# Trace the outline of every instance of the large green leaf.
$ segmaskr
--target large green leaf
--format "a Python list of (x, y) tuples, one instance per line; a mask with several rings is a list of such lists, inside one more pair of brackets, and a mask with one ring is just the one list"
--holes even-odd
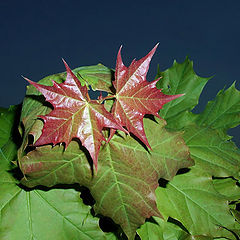
[(193, 167), (189, 172), (181, 175), (175, 176), (174, 179), (167, 184), (166, 188), (160, 187), (156, 190), (158, 207), (165, 218), (171, 217), (180, 221), (189, 232), (193, 235), (203, 235), (211, 237), (230, 237), (230, 239), (234, 239), (234, 235), (225, 229), (234, 229), (235, 221), (233, 217), (230, 213), (227, 200), (215, 190), (212, 180), (208, 174), (204, 174), (200, 169)]
[(144, 123), (147, 136), (152, 147), (153, 151), (149, 153), (144, 147), (130, 136), (122, 137), (116, 136), (100, 150), (98, 173), (93, 178), (89, 163), (84, 153), (80, 150), (77, 142), (72, 141), (66, 151), (59, 145), (53, 148), (50, 146), (45, 146), (37, 148), (29, 153), (20, 160), (21, 168), (26, 177), (23, 183), (31, 187), (38, 185), (52, 186), (58, 183), (74, 183), (76, 182), (89, 188), (96, 202), (95, 207), (96, 212), (112, 218), (116, 223), (120, 224), (129, 239), (133, 239), (137, 228), (144, 223), (145, 219), (153, 215), (160, 216), (155, 204), (155, 190), (158, 185), (158, 180), (160, 177), (170, 179), (175, 175), (178, 169), (192, 165), (192, 161), (189, 159), (188, 150), (184, 144), (183, 140), (180, 133), (169, 133), (164, 128), (164, 121), (159, 121), (158, 124), (151, 120), (145, 118)]
[[(58, 240), (69, 239), (90, 239), (108, 239), (109, 235), (104, 234), (100, 229), (98, 223), (98, 218), (92, 217), (90, 211), (92, 207), (84, 205), (80, 197), (80, 193), (73, 189), (53, 189), (48, 191), (36, 190), (25, 190), (19, 186), (19, 182), (12, 176), (16, 173), (16, 169), (10, 162), (16, 159), (17, 148), (12, 139), (11, 133), (13, 126), (18, 124), (12, 118), (14, 111), (10, 114), (4, 115), (4, 120), (9, 124), (9, 128), (5, 128), (6, 132), (5, 144), (0, 149), (0, 239), (5, 240), (24, 240), (28, 239), (41, 240), (54, 239)], [(4, 123), (0, 128), (5, 127)], [(0, 118), (0, 122), (2, 122), (3, 118)]]
[(174, 60), (173, 66), (165, 71), (158, 74), (158, 77), (163, 77), (158, 81), (157, 87), (162, 89), (165, 94), (170, 94), (172, 95), (185, 93), (185, 96), (174, 100), (164, 105), (160, 112), (160, 116), (166, 120), (168, 124), (167, 127), (169, 128), (180, 129), (187, 124), (187, 122), (192, 121), (193, 115), (189, 112), (198, 104), (198, 100), (203, 88), (207, 82), (211, 78), (204, 78), (197, 76), (193, 69), (193, 62), (186, 58), (183, 63), (178, 63)]

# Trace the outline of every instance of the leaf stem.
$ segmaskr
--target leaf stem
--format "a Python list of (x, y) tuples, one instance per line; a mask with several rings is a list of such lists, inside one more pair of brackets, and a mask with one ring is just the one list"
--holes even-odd
[(106, 100), (112, 99), (116, 98), (115, 95), (111, 95), (107, 96), (101, 99), (101, 103)]
[(87, 100), (89, 103), (91, 100), (90, 95), (89, 97), (88, 90), (86, 94)]

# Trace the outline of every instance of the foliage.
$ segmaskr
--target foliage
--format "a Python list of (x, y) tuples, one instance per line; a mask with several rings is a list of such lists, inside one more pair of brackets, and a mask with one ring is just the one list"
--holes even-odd
[[(105, 107), (114, 118), (120, 130), (124, 125), (131, 134), (127, 134), (122, 131), (110, 131), (110, 140), (100, 145), (98, 156), (98, 170), (96, 174), (91, 153), (81, 140), (74, 138), (66, 146), (61, 143), (50, 141), (54, 144), (36, 144), (42, 133), (45, 124), (41, 119), (55, 110), (33, 86), (29, 85), (22, 105), (0, 110), (0, 172), (0, 239), (87, 239), (157, 239), (161, 240), (184, 239), (236, 239), (240, 238), (239, 209), (240, 190), (239, 185), (240, 152), (227, 133), (228, 129), (240, 124), (240, 93), (233, 85), (226, 90), (221, 90), (215, 99), (209, 102), (205, 110), (198, 115), (191, 112), (198, 102), (202, 89), (209, 79), (197, 76), (193, 70), (193, 64), (188, 58), (182, 63), (174, 62), (172, 67), (163, 72), (159, 72), (155, 81), (148, 83), (144, 82), (145, 86), (153, 86), (153, 91), (164, 97), (169, 95), (178, 96), (184, 92), (184, 95), (163, 105), (156, 103), (158, 110), (138, 112), (140, 118), (132, 120), (142, 122), (144, 131), (137, 135), (132, 125), (126, 122), (135, 117), (128, 114), (121, 116), (117, 105), (125, 106), (125, 96), (130, 97), (135, 94), (121, 94), (122, 87), (118, 87), (121, 76), (128, 82), (141, 76), (132, 74), (136, 69), (143, 74), (144, 81), (149, 64), (145, 64), (145, 72), (138, 69), (142, 59), (151, 59), (154, 50), (144, 58), (131, 64), (129, 68), (124, 66), (119, 52), (114, 83), (116, 92), (112, 85), (113, 71), (101, 65), (77, 68), (73, 72), (82, 84), (78, 86), (87, 94), (86, 86), (92, 85), (94, 89), (112, 92), (105, 98), (100, 98), (98, 103), (103, 109), (103, 99)], [(59, 87), (71, 75), (69, 70), (68, 75), (61, 73), (44, 78), (39, 84), (48, 86), (44, 89), (50, 89), (52, 80), (56, 81)], [(160, 115), (163, 119), (156, 119), (146, 114), (156, 114), (161, 107)], [(140, 96), (145, 94), (141, 86), (135, 88)], [(102, 132), (104, 138), (108, 137), (108, 130), (104, 128)], [(154, 104), (147, 102), (144, 108), (148, 107)], [(163, 91), (156, 90), (155, 85)], [(136, 98), (133, 102), (140, 102)], [(146, 96), (152, 93), (147, 91)]]

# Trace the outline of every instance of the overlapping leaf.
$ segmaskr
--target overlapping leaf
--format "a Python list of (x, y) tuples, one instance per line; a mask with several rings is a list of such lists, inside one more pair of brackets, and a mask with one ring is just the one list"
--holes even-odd
[(158, 112), (162, 107), (166, 103), (183, 95), (182, 94), (174, 95), (167, 95), (163, 94), (160, 90), (156, 88), (156, 84), (158, 80), (152, 81), (151, 83), (146, 80), (146, 77), (151, 59), (157, 47), (157, 44), (146, 56), (141, 59), (137, 61), (133, 60), (129, 67), (127, 67), (123, 64), (121, 56), (121, 47), (118, 54), (117, 59), (115, 74), (115, 80), (113, 83), (116, 90), (116, 100), (113, 105), (112, 112), (115, 118), (119, 121), (121, 125), (126, 127), (128, 131), (132, 133), (137, 137), (147, 146), (151, 148), (146, 137), (143, 124), (143, 118), (145, 114), (152, 114), (158, 117)]
[(41, 116), (45, 123), (41, 136), (35, 143), (36, 146), (40, 145), (49, 144), (55, 145), (58, 143), (64, 142), (67, 147), (73, 138), (79, 138), (83, 146), (87, 148), (93, 160), (96, 169), (97, 171), (97, 163), (98, 155), (101, 144), (105, 139), (102, 133), (102, 129), (105, 127), (124, 130), (116, 121), (109, 112), (107, 112), (103, 105), (94, 100), (90, 100), (88, 94), (86, 86), (81, 86), (79, 81), (64, 61), (67, 71), (66, 82), (59, 84), (53, 82), (53, 86), (46, 86), (27, 80), (38, 89), (53, 106), (54, 110), (47, 115)]
[(73, 70), (74, 74), (75, 72), (84, 86), (85, 83), (88, 88), (90, 85), (93, 90), (97, 90), (109, 92), (112, 92), (111, 88), (112, 86), (112, 82), (114, 75), (114, 71), (101, 64), (97, 64), (99, 65), (79, 67)]
[[(100, 152), (99, 161), (98, 174), (92, 178), (90, 167), (85, 155), (79, 148), (77, 142), (72, 142), (64, 153), (62, 146), (57, 146), (52, 149), (48, 146), (40, 147), (31, 152), (21, 159), (21, 168), (25, 175), (28, 181), (24, 181), (25, 184), (31, 187), (42, 184), (42, 185), (51, 186), (60, 183), (72, 183), (77, 182), (89, 188), (96, 202), (95, 211), (111, 218), (123, 228), (129, 239), (133, 239), (137, 227), (144, 223), (145, 218), (155, 215), (160, 216), (155, 203), (155, 190), (158, 185), (158, 179), (162, 177), (170, 180), (176, 173), (179, 168), (190, 166), (193, 162), (189, 159), (188, 150), (185, 146), (180, 134), (172, 133), (167, 132), (164, 128), (164, 121), (160, 121), (158, 124), (149, 119), (145, 119), (144, 124), (148, 138), (153, 149), (150, 154), (142, 145), (128, 135), (125, 139), (119, 136), (114, 136), (110, 143), (105, 145)], [(161, 138), (157, 137), (161, 134)]]
[[(59, 240), (66, 239), (95, 239), (112, 239), (100, 230), (98, 223), (98, 218), (92, 217), (90, 211), (90, 207), (83, 204), (79, 196), (79, 192), (73, 189), (54, 189), (47, 191), (38, 190), (26, 191), (22, 188), (18, 186), (19, 182), (13, 177), (13, 173), (17, 171), (13, 169), (11, 161), (16, 160), (17, 147), (12, 140), (11, 130), (16, 124), (12, 116), (16, 113), (11, 108), (8, 112), (6, 109), (0, 118), (0, 122), (5, 124), (0, 126), (1, 131), (3, 129), (8, 137), (5, 138), (5, 143), (0, 149), (0, 239), (5, 240), (21, 240), (32, 239), (41, 240), (54, 239)], [(8, 124), (9, 128), (4, 128)]]

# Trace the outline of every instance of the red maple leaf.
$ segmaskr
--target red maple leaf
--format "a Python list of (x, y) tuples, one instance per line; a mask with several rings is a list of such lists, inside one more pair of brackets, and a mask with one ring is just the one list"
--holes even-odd
[[(137, 61), (134, 59), (128, 68), (123, 64), (121, 56), (121, 47), (120, 47), (117, 58), (115, 73), (115, 80), (113, 84), (116, 90), (115, 99), (116, 97), (112, 110), (114, 116), (122, 126), (125, 126), (129, 132), (131, 132), (143, 142), (147, 146), (151, 149), (145, 134), (143, 123), (143, 118), (145, 114), (151, 114), (156, 116), (160, 118), (158, 113), (164, 104), (183, 95), (184, 94), (172, 95), (166, 95), (156, 88), (156, 84), (159, 79), (149, 82), (146, 79), (146, 77), (151, 59), (158, 45), (158, 43), (146, 56), (141, 59)], [(114, 135), (115, 130), (111, 130), (111, 134), (110, 138)]]
[(88, 91), (86, 86), (81, 86), (80, 82), (68, 66), (64, 60), (64, 62), (67, 72), (67, 76), (64, 82), (59, 84), (53, 81), (53, 86), (46, 86), (33, 82), (30, 80), (25, 78), (28, 82), (34, 86), (45, 96), (46, 100), (52, 104), (54, 108), (48, 115), (38, 117), (44, 120), (44, 127), (40, 137), (35, 144), (37, 146), (48, 144), (56, 145), (58, 143), (65, 143), (67, 147), (73, 138), (79, 138), (83, 146), (89, 151), (96, 169), (97, 171), (97, 161), (100, 148), (102, 141), (106, 141), (101, 130), (106, 127), (122, 130), (126, 132), (122, 127), (104, 107), (104, 105), (95, 100), (89, 99)]

